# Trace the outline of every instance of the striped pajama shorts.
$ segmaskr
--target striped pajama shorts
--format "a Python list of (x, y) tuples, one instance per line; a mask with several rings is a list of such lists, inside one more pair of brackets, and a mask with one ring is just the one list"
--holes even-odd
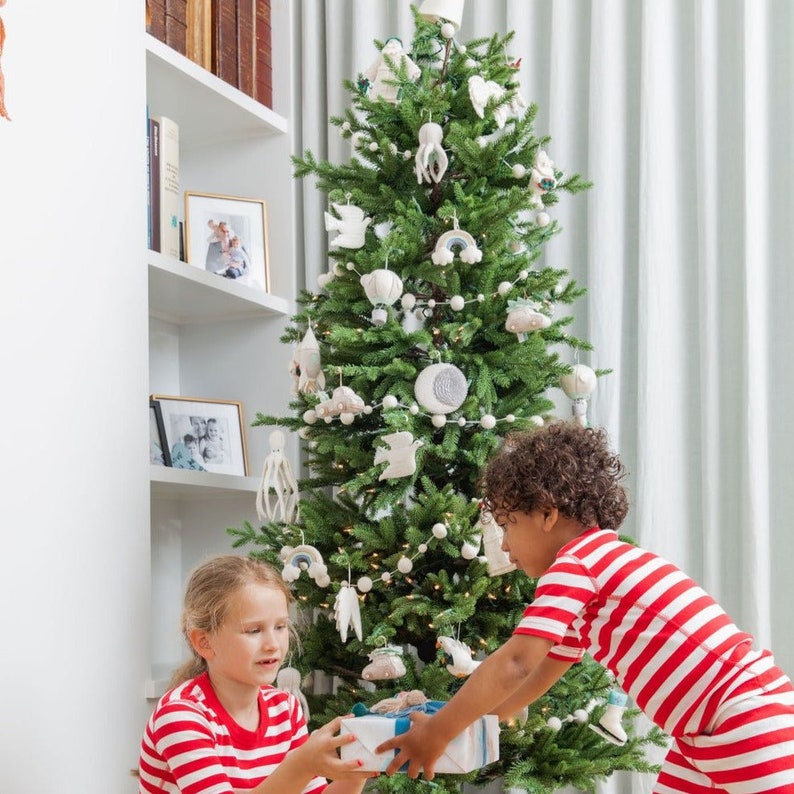
[(731, 700), (722, 707), (707, 733), (675, 738), (665, 760), (653, 793), (661, 794), (794, 794), (794, 688), (785, 674), (778, 670), (779, 676), (773, 681), (749, 694)]

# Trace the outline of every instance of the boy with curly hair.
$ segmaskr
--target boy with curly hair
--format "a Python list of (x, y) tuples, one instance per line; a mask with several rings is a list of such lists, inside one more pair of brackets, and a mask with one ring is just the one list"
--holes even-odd
[(510, 639), (480, 665), (455, 696), (434, 716), (414, 715), (411, 730), (380, 745), (377, 751), (400, 750), (385, 771), (391, 775), (408, 762), (408, 777), (433, 779), (433, 766), (449, 741), (486, 712), (506, 719), (545, 693), (586, 652), (606, 667), (647, 716), (673, 738), (654, 793), (715, 794), (794, 793), (794, 687), (767, 650), (753, 649), (753, 638), (736, 627), (721, 607), (675, 565), (648, 551), (620, 540), (616, 532), (628, 510), (622, 461), (610, 450), (605, 430), (559, 421), (543, 428), (511, 436), (483, 472), (484, 506), (504, 529), (503, 549), (529, 577), (539, 578), (535, 595)]

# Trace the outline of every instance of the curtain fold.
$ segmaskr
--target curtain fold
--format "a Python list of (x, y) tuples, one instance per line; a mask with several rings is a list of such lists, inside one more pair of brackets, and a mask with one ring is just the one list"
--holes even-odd
[[(590, 405), (590, 422), (605, 426), (628, 468), (631, 511), (624, 529), (642, 544), (679, 564), (719, 601), (739, 625), (772, 650), (784, 670), (794, 674), (794, 633), (789, 609), (794, 548), (794, 488), (790, 485), (794, 427), (789, 401), (794, 385), (791, 349), (794, 342), (794, 216), (794, 53), (794, 3), (780, 0), (468, 0), (458, 40), (515, 31), (509, 55), (521, 59), (521, 96), (538, 105), (536, 131), (551, 138), (546, 152), (566, 174), (579, 173), (594, 184), (584, 195), (564, 196), (551, 211), (563, 230), (546, 248), (541, 263), (564, 268), (589, 292), (573, 308), (572, 332), (590, 340), (595, 348), (581, 362), (613, 372), (601, 379)], [(340, 163), (350, 156), (349, 145), (327, 121), (348, 108), (342, 79), (355, 79), (377, 56), (372, 41), (394, 35), (409, 41), (413, 28), (409, 0), (301, 0), (299, 71), (304, 77), (299, 136), (301, 146)], [(306, 283), (311, 287), (328, 266), (323, 220), (324, 198), (306, 183), (303, 204)], [(652, 791), (649, 776), (616, 775), (599, 789), (603, 793)], [(560, 415), (570, 414), (570, 404), (561, 390), (551, 390)]]

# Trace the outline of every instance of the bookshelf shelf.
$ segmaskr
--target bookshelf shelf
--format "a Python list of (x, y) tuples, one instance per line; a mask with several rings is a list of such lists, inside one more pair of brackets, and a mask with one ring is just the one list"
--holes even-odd
[(174, 119), (180, 125), (180, 145), (184, 148), (200, 147), (207, 144), (282, 134), (288, 132), (288, 124), (286, 119), (191, 61), (149, 34), (145, 34), (147, 65), (147, 96), (151, 115), (165, 114)]
[(259, 484), (259, 478), (171, 468), (151, 465), (150, 470), (151, 493), (156, 497), (187, 497), (191, 499), (208, 499), (255, 494)]
[(285, 316), (293, 311), (290, 302), (283, 298), (266, 293), (259, 289), (229, 280), (153, 251), (148, 251), (149, 271), (149, 310), (150, 316), (179, 325), (197, 324), (271, 315)]

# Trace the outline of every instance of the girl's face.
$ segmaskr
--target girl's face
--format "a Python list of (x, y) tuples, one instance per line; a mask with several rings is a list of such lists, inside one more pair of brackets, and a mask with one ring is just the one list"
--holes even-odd
[(287, 599), (282, 591), (259, 583), (251, 583), (240, 588), (233, 595), (228, 615), (223, 625), (211, 635), (204, 635), (201, 640), (207, 644), (200, 652), (207, 662), (209, 672), (214, 682), (255, 687), (273, 684), (279, 669), (287, 655), (289, 646), (289, 620)]
[(217, 440), (219, 433), (219, 427), (215, 424), (207, 424), (207, 437), (211, 440)]

